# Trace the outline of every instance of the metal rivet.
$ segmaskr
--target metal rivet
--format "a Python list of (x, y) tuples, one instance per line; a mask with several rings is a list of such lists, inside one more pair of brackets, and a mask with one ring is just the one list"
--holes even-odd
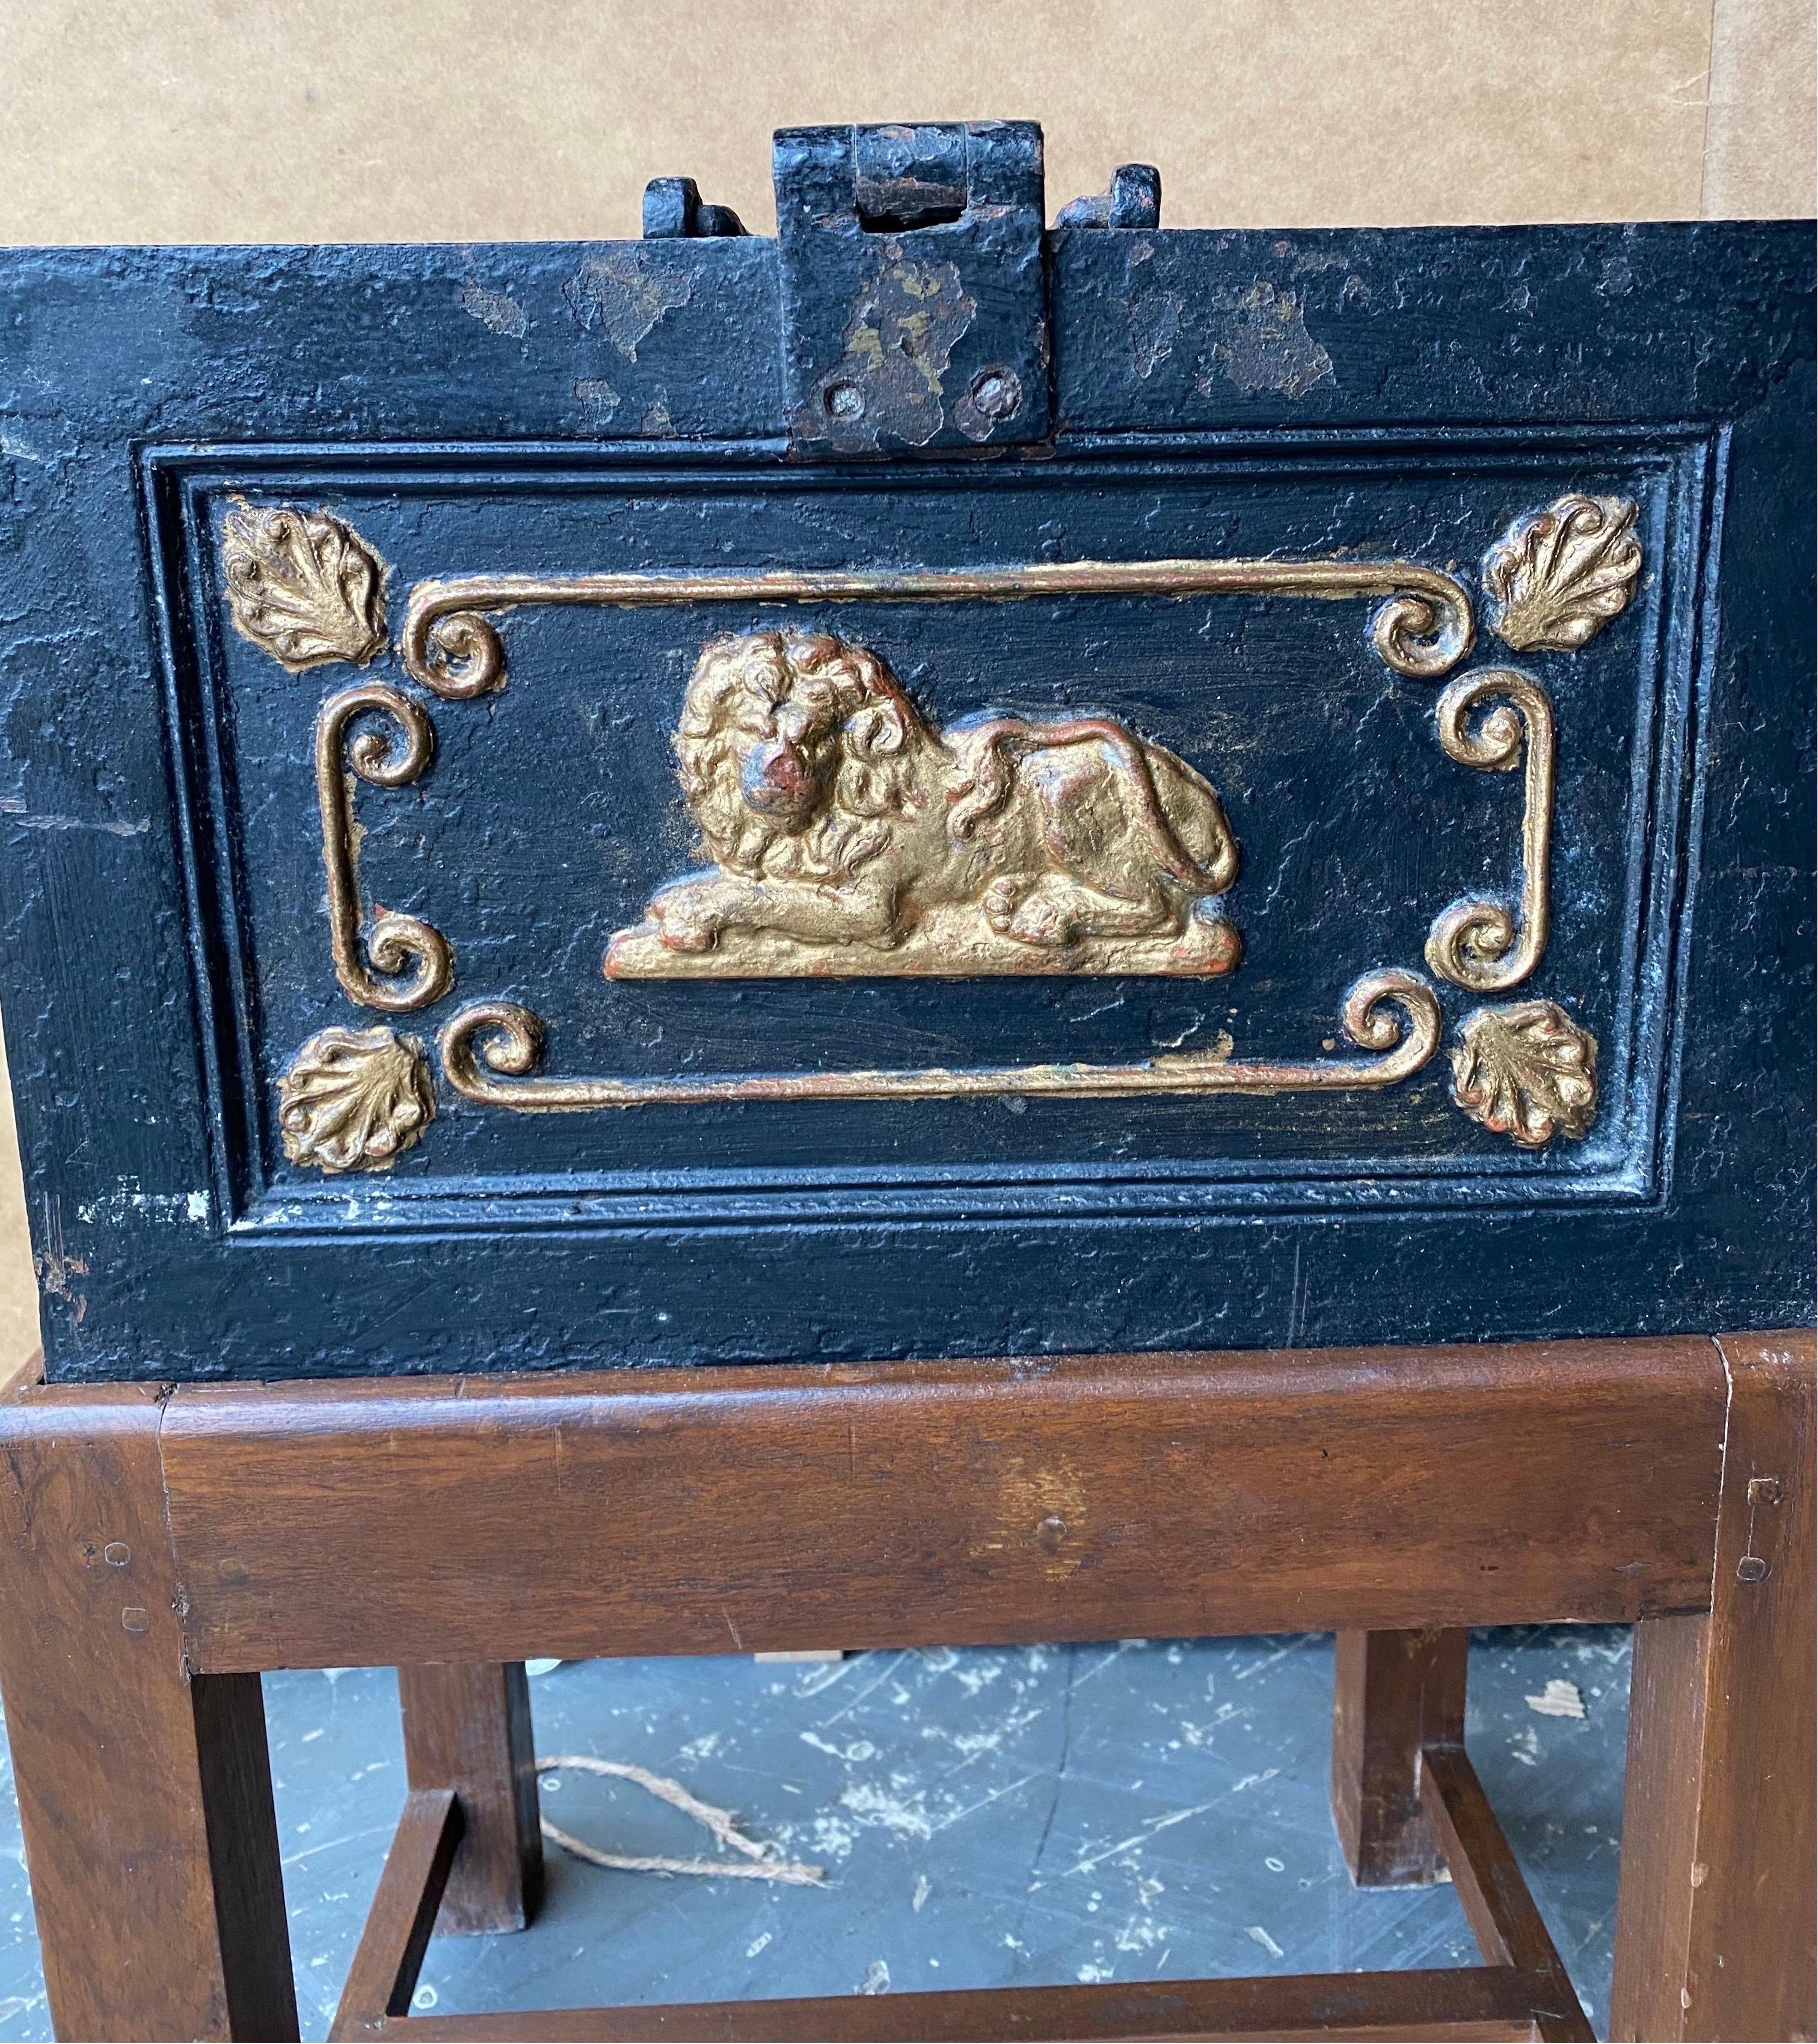
[(863, 417), (866, 407), (863, 393), (856, 385), (848, 382), (838, 382), (828, 387), (824, 401), (828, 413), (835, 418), (846, 420)]
[(121, 1542), (110, 1542), (103, 1548), (103, 1559), (108, 1565), (117, 1567), (123, 1567), (129, 1564), (132, 1558), (130, 1547)]
[(1770, 1477), (1758, 1477), (1750, 1480), (1747, 1485), (1747, 1500), (1751, 1504), (1778, 1505), (1781, 1502), (1782, 1493), (1780, 1480)]
[(149, 1615), (144, 1608), (136, 1607), (127, 1607), (122, 1610), (121, 1620), (123, 1628), (129, 1635), (142, 1635), (148, 1632), (150, 1627)]
[(1752, 1554), (1746, 1554), (1738, 1562), (1736, 1572), (1738, 1579), (1747, 1583), (1757, 1583), (1765, 1579), (1770, 1573), (1769, 1562), (1763, 1558)]
[(969, 386), (969, 394), (973, 407), (982, 417), (995, 422), (1008, 418), (1018, 409), (1023, 399), (1020, 380), (1013, 372), (997, 366), (981, 370)]

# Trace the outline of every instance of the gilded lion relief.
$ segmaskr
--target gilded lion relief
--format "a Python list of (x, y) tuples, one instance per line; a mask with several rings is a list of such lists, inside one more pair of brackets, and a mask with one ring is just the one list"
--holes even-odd
[(1242, 948), (1219, 903), (1237, 874), (1238, 850), (1216, 791), (1191, 766), (1114, 720), (1093, 717), (1039, 718), (983, 710), (942, 728), (924, 717), (876, 651), (830, 634), (778, 629), (725, 637), (709, 643), (694, 668), (675, 742), (685, 800), (712, 866), (671, 882), (652, 895), (642, 922), (614, 935), (604, 961), (609, 978), (1074, 974), (1220, 975), (1237, 965)]

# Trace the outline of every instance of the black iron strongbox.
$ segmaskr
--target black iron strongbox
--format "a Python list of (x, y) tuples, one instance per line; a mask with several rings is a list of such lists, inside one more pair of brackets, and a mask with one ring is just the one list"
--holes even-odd
[(4, 690), (4, 997), (53, 1378), (176, 1378), (1468, 1339), (1786, 1325), (1812, 1312), (1813, 328), (1812, 231), (1793, 223), (1231, 234), (1159, 229), (1155, 174), (1132, 166), (1047, 226), (1039, 129), (1007, 123), (787, 132), (777, 138), (778, 239), (753, 238), (680, 179), (651, 187), (642, 241), (578, 246), (49, 250), (0, 255), (0, 689)]

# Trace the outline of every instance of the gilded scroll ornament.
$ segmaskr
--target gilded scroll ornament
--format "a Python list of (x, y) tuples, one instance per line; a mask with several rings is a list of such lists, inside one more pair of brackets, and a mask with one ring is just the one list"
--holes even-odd
[[(1510, 772), (1525, 757), (1519, 920), (1503, 902), (1466, 899), (1450, 905), (1434, 922), (1425, 946), (1427, 963), (1437, 975), (1474, 992), (1501, 991), (1518, 985), (1535, 970), (1547, 943), (1549, 925), (1550, 854), (1555, 798), (1557, 741), (1549, 697), (1534, 680), (1513, 670), (1491, 668), (1462, 678), (1448, 686), (1436, 707), (1440, 744), (1450, 757), (1466, 765), (1493, 771)], [(1487, 699), (1504, 697), (1473, 730), (1468, 719)]]
[(1478, 1009), (1459, 1027), (1459, 1044), (1451, 1052), (1454, 1101), (1470, 1117), (1525, 1148), (1540, 1149), (1559, 1135), (1582, 1140), (1596, 1117), (1597, 1098), (1597, 1039), (1551, 1001), (1535, 1000), (1507, 1007)]
[(294, 673), (332, 661), (365, 664), (382, 650), (386, 641), (382, 565), (352, 527), (326, 512), (285, 505), (262, 509), (236, 500), (225, 522), (221, 551), (227, 595), (235, 625), (244, 637)]
[(1232, 1058), (1228, 1039), (1204, 1053), (1163, 1055), (1128, 1064), (1040, 1063), (1003, 1067), (866, 1069), (778, 1074), (552, 1078), (533, 1076), (542, 1055), (544, 1027), (532, 1011), (502, 1001), (478, 1003), (459, 1011), (444, 1028), (440, 1044), (444, 1075), (454, 1091), (475, 1102), (524, 1112), (571, 1112), (651, 1105), (1033, 1096), (1081, 1097), (1325, 1093), (1380, 1089), (1398, 1083), (1425, 1066), (1438, 1048), (1443, 1022), (1433, 989), (1420, 975), (1388, 968), (1367, 974), (1349, 989), (1340, 1014), (1344, 1035), (1371, 1056), (1287, 1063)]
[(1631, 601), (1643, 561), (1643, 548), (1633, 532), (1639, 508), (1630, 498), (1570, 494), (1516, 520), (1485, 559), (1484, 581), (1496, 604), (1492, 622), (1499, 636), (1514, 651), (1577, 651), (1622, 612)]
[[(375, 907), (363, 949), (358, 868), (359, 831), (352, 807), (352, 775), (381, 789), (394, 790), (416, 781), (428, 766), (433, 753), (433, 725), (421, 704), (385, 684), (369, 682), (341, 691), (324, 702), (316, 724), (315, 768), (321, 824), (332, 948), (337, 980), (352, 1000), (390, 1013), (417, 1009), (442, 998), (454, 984), (449, 943), (439, 931), (419, 918)], [(354, 720), (367, 713), (382, 713), (400, 727), (404, 743), (395, 752), (388, 737), (372, 730), (348, 736)]]
[(1453, 575), (1405, 560), (1259, 559), (1042, 563), (985, 569), (780, 571), (703, 574), (659, 571), (555, 578), (491, 574), (419, 583), (412, 591), (398, 646), (407, 671), (421, 684), (447, 699), (470, 698), (505, 686), (503, 644), (487, 612), (548, 605), (636, 608), (714, 602), (1013, 600), (1073, 596), (1143, 595), (1174, 597), (1242, 594), (1331, 599), (1386, 597), (1372, 620), (1371, 639), (1381, 658), (1397, 673), (1438, 679), (1471, 651), (1475, 630), (1469, 594)]
[(436, 1112), (428, 1062), (421, 1044), (382, 1026), (359, 1032), (336, 1026), (309, 1038), (279, 1081), (279, 1124), (286, 1155), (293, 1163), (316, 1166), (331, 1174), (356, 1169), (383, 1170), (417, 1141)]
[(1217, 975), (1236, 966), (1242, 945), (1218, 907), (1236, 874), (1238, 851), (1216, 792), (1192, 766), (1110, 719), (982, 714), (939, 729), (924, 717), (877, 653), (830, 635), (771, 630), (711, 642), (694, 669), (675, 740), (682, 789), (713, 866), (663, 886), (649, 901), (644, 921), (613, 936), (603, 968), (609, 978), (916, 975), (953, 977), (1046, 973)]

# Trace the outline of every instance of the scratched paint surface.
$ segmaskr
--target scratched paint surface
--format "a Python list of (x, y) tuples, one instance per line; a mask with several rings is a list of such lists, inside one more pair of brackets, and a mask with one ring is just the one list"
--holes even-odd
[[(529, 1933), (432, 1944), (419, 2000), (452, 2011), (1474, 1963), (1475, 1954), (1451, 1889), (1357, 1892), (1347, 1878), (1326, 1804), (1332, 1661), (1329, 1635), (1218, 1641), (871, 1653), (837, 1663), (758, 1666), (746, 1659), (574, 1664), (532, 1683), (539, 1748), (638, 1762), (737, 1812), (748, 1833), (828, 1869), (824, 1890), (603, 1873), (552, 1851), (548, 1904)], [(1629, 1666), (1627, 1629), (1552, 1627), (1480, 1635), (1472, 1656), (1470, 1750), (1599, 2031), (1606, 2023)], [(325, 2036), (405, 1787), (394, 1677), (386, 1669), (270, 1675), (265, 1686), (303, 2037)], [(545, 1786), (551, 1821), (612, 1851), (692, 1855), (712, 1848), (687, 1819), (628, 1785), (571, 1774)], [(9, 1768), (0, 1777), (0, 2044), (50, 2037)], [(1587, 1712), (1583, 1719), (1535, 1711), (1550, 1681), (1574, 1685)]]

